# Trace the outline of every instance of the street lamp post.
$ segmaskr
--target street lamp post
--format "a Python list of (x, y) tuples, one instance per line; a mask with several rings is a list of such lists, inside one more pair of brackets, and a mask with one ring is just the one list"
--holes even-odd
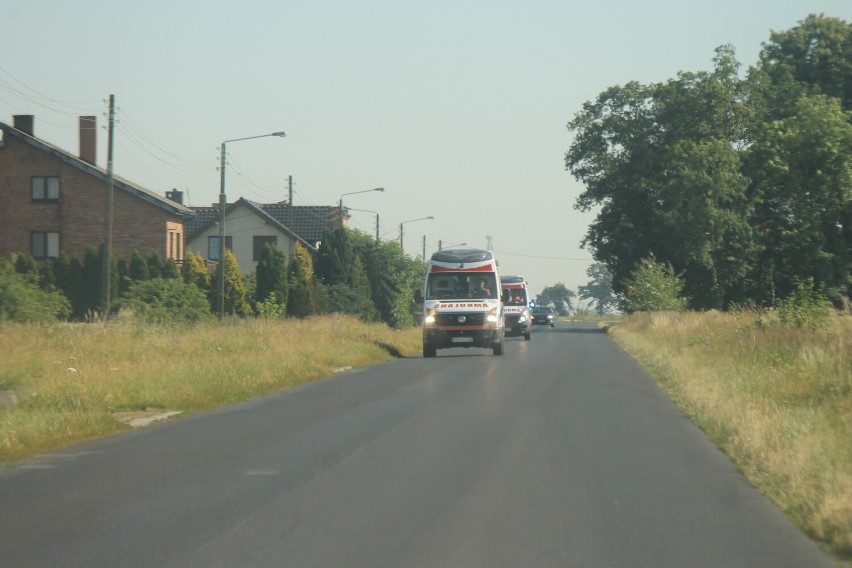
[(339, 201), (339, 207), (341, 219), (340, 220), (340, 226), (343, 227), (343, 218), (344, 214), (343, 209), (343, 197), (349, 195), (371, 192), (384, 192), (386, 188), (382, 187), (378, 187), (371, 189), (358, 191), (345, 193), (340, 196)]
[(347, 206), (347, 210), (357, 211), (362, 212), (368, 212), (376, 214), (376, 227), (375, 231), (376, 237), (376, 242), (379, 242), (379, 212), (370, 210), (366, 210), (348, 207)]
[(434, 219), (433, 215), (432, 216), (424, 217), (409, 220), (401, 222), (399, 226), (400, 236), (400, 245), (404, 253), (403, 240), (404, 233), (403, 231), (403, 227), (405, 224), (417, 221)]
[(225, 240), (226, 201), (225, 184), (226, 146), (227, 143), (274, 136), (277, 137), (285, 137), (287, 132), (281, 131), (268, 134), (228, 140), (224, 141), (221, 145), (220, 178), (220, 211), (219, 234), (219, 267), (220, 271), (219, 278), (219, 316), (220, 320), (224, 320), (225, 308), (225, 266), (224, 262)]

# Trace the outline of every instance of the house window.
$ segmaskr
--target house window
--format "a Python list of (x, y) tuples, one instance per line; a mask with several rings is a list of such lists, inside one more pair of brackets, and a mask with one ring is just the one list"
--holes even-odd
[(55, 258), (59, 256), (59, 232), (31, 232), (31, 256), (36, 259)]
[(31, 199), (34, 201), (55, 201), (59, 199), (59, 177), (32, 177), (31, 190)]
[[(220, 244), (219, 236), (208, 236), (208, 260), (219, 260), (219, 252)], [(225, 245), (228, 250), (232, 250), (232, 236), (225, 236)]]
[(260, 261), (262, 255), (263, 247), (268, 243), (277, 246), (277, 236), (253, 236), (253, 261)]

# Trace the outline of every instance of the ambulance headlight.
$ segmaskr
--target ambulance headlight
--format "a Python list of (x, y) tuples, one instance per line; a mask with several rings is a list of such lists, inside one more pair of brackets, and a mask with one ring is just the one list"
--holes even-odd
[(434, 311), (428, 312), (424, 318), (424, 323), (427, 325), (433, 325), (436, 321), (436, 313)]
[(497, 312), (497, 311), (496, 307), (495, 309), (491, 310), (486, 317), (487, 322), (494, 324), (498, 323), (499, 320)]

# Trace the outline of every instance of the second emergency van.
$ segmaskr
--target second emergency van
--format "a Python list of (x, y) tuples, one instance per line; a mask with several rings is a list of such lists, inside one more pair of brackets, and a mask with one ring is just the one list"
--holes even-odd
[(530, 340), (532, 321), (529, 302), (528, 284), (523, 276), (508, 275), (501, 277), (501, 286), (504, 293), (508, 291), (508, 299), (504, 308), (504, 321), (507, 332), (511, 335), (523, 335), (525, 340)]

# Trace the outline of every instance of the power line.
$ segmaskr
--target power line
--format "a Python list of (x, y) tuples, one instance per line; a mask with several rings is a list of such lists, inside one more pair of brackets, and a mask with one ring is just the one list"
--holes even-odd
[[(79, 112), (93, 113), (98, 112), (78, 105), (99, 104), (96, 102), (92, 103), (88, 102), (80, 102), (68, 103), (56, 100), (43, 94), (22, 82), (1, 66), (0, 71), (9, 77), (29, 92), (25, 92), (0, 78), (0, 87), (13, 95), (18, 97), (30, 103), (65, 116), (71, 116), (76, 117)], [(74, 112), (59, 110), (44, 103), (48, 102), (68, 109), (72, 109)]]
[[(243, 170), (236, 161), (232, 159), (229, 154), (228, 161), (229, 168), (225, 171), (229, 179), (235, 182), (239, 182), (238, 185), (242, 185), (248, 191), (258, 196), (263, 197), (279, 193), (283, 190), (277, 186), (262, 186), (252, 180)], [(261, 193), (253, 191), (247, 186), (252, 186)], [(236, 170), (236, 175), (232, 174), (233, 170)]]
[[(199, 161), (195, 162), (186, 162), (187, 165), (178, 164), (164, 159), (152, 151), (150, 146), (139, 140), (136, 134), (129, 130), (123, 128), (122, 132), (124, 135), (123, 139), (128, 141), (152, 158), (165, 165), (176, 170), (186, 173), (198, 175), (210, 172), (215, 161), (211, 159), (204, 162)], [(194, 170), (187, 166), (195, 166)], [(134, 153), (134, 156), (138, 158)]]
[[(130, 145), (125, 144), (120, 138), (115, 141), (121, 148), (138, 161), (138, 162), (151, 170), (164, 175), (172, 177), (178, 177), (182, 179), (196, 179), (206, 174), (208, 172), (200, 170), (192, 171), (183, 168), (179, 168), (171, 164), (165, 164), (191, 175), (175, 175), (174, 172), (168, 172), (154, 166), (147, 162), (131, 149)], [(132, 144), (138, 148), (139, 144)], [(155, 156), (152, 157), (159, 159)]]
[(120, 108), (118, 110), (127, 123), (128, 130), (133, 132), (136, 136), (150, 146), (155, 148), (164, 154), (180, 161), (195, 165), (200, 164), (207, 164), (212, 160), (200, 158), (203, 155), (196, 155), (192, 156), (174, 153), (165, 149), (150, 138), (136, 124), (124, 109)]
[(493, 253), (497, 254), (522, 257), (527, 258), (533, 258), (549, 260), (574, 261), (593, 261), (596, 259), (590, 258), (580, 258), (558, 257), (544, 256), (515, 253), (494, 250)]

